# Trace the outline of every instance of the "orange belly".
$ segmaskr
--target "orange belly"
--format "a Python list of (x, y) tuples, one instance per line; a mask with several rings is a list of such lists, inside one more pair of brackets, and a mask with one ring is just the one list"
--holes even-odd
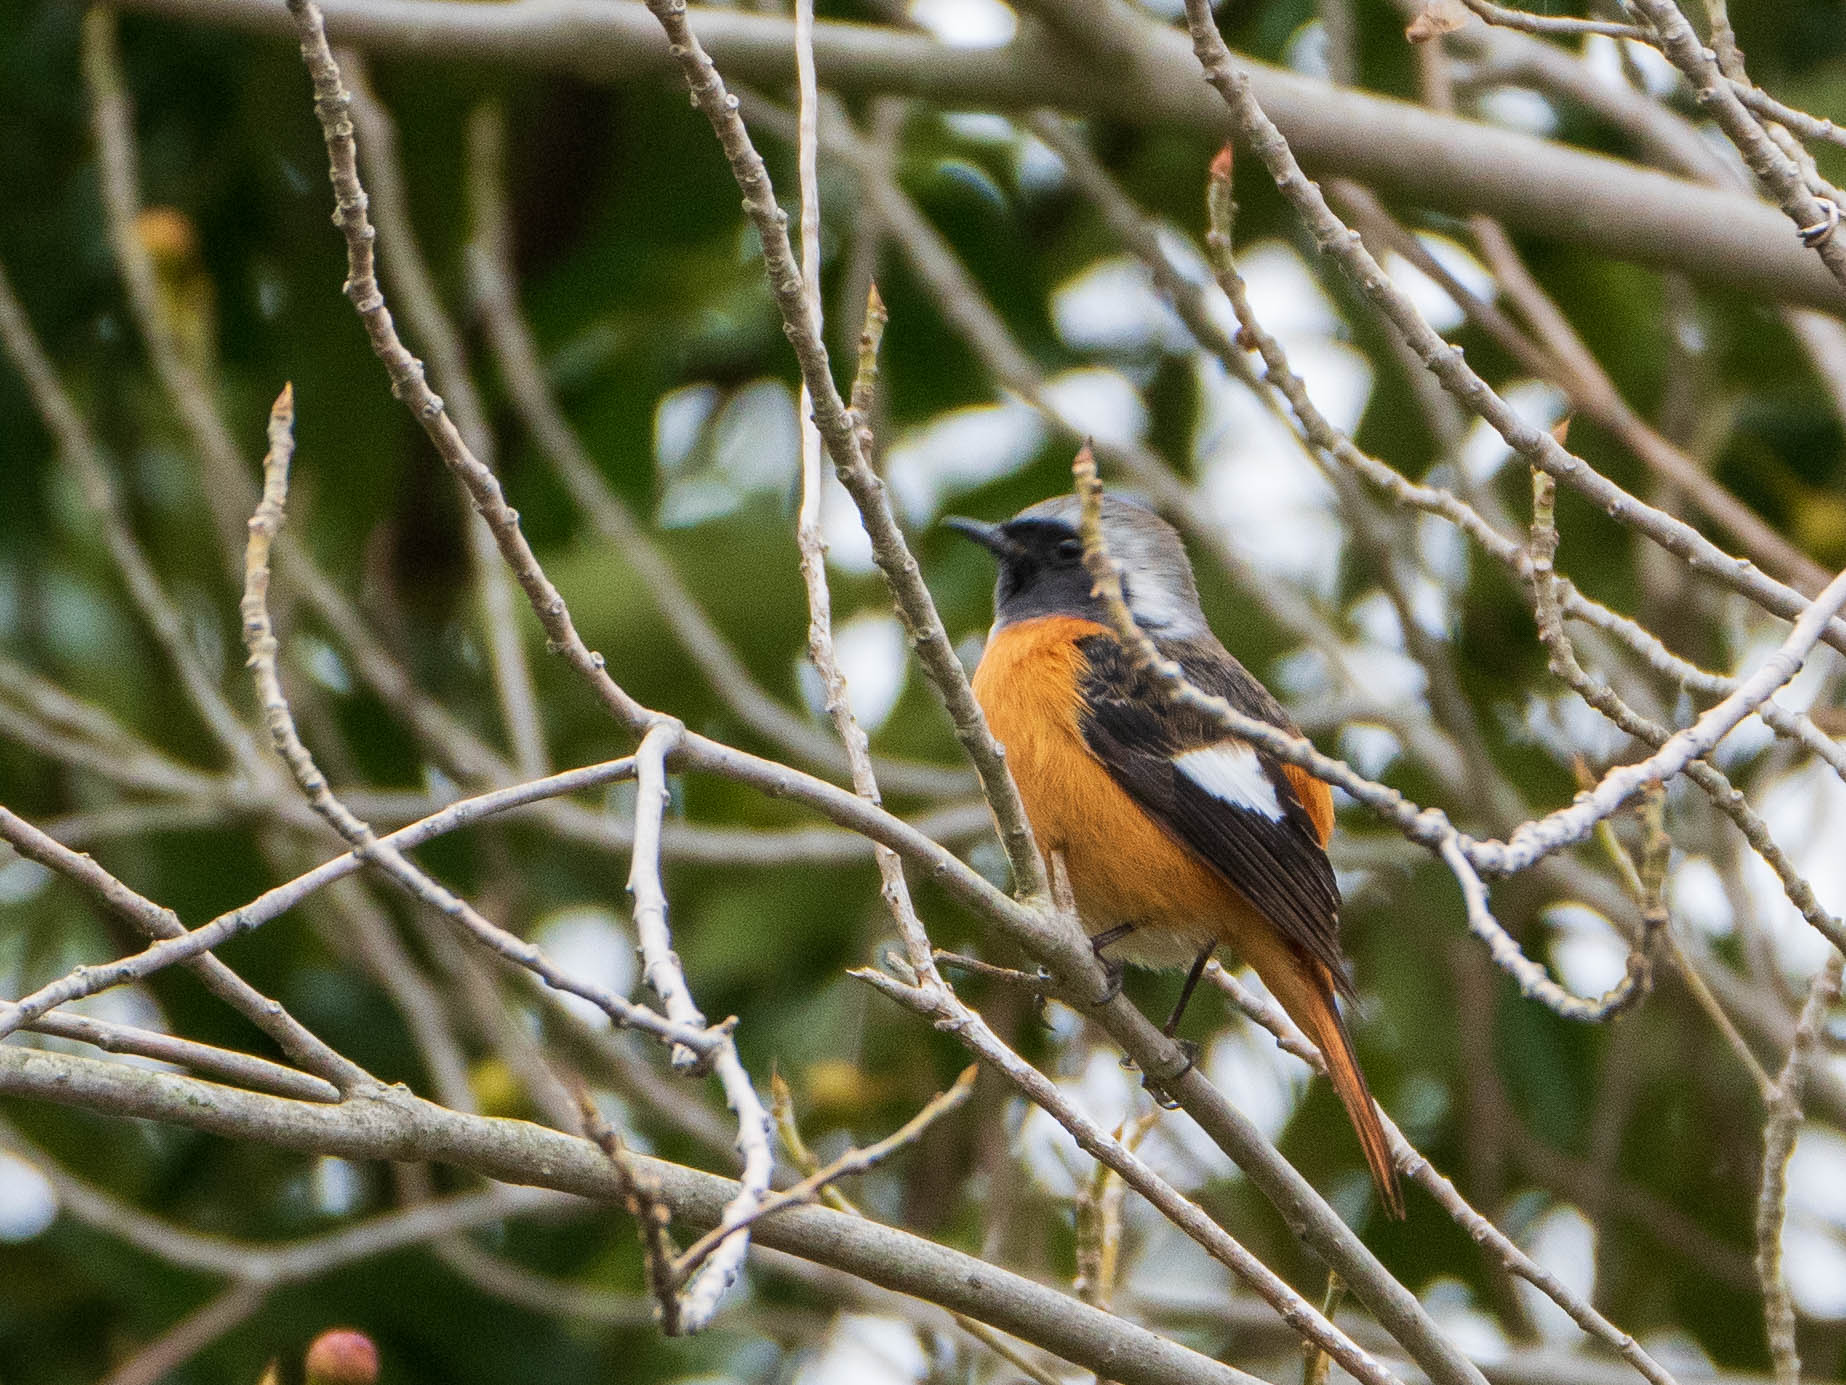
[(972, 683), (995, 736), (1001, 741), (1042, 852), (1061, 854), (1080, 918), (1092, 935), (1129, 923), (1136, 930), (1109, 947), (1109, 955), (1149, 967), (1185, 967), (1208, 944), (1229, 944), (1261, 972), (1288, 950), (1273, 928), (1211, 868), (1144, 814), (1087, 747), (1080, 732), (1077, 691), (1086, 661), (1074, 641), (1106, 630), (1100, 625), (1074, 617), (1048, 617), (1005, 627), (991, 639)]

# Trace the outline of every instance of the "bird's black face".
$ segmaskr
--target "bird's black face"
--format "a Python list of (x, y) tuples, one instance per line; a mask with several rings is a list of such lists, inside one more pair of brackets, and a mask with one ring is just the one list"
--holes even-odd
[(995, 594), (996, 626), (1057, 614), (1101, 620), (1102, 606), (1092, 594), (1092, 581), (1082, 562), (1083, 544), (1075, 529), (1060, 521), (1035, 518), (1018, 518), (996, 525), (952, 516), (943, 523), (988, 548), (997, 558), (999, 568)]

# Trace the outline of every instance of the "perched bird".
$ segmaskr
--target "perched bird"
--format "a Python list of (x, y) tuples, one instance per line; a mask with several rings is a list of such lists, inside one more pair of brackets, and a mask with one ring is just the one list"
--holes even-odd
[[(1137, 671), (1094, 596), (1078, 530), (1079, 501), (1070, 494), (1040, 502), (999, 525), (954, 517), (945, 523), (988, 548), (998, 560), (994, 626), (973, 680), (974, 691), (1007, 756), (1040, 848), (1061, 856), (1076, 908), (1100, 959), (1192, 971), (1167, 1030), (1171, 1035), (1207, 961), (1222, 944), (1234, 949), (1323, 1053), (1386, 1209), (1396, 1219), (1405, 1212), (1383, 1125), (1352, 1048), (1335, 996), (1352, 997), (1338, 936), (1339, 891), (1325, 849), (1335, 819), (1329, 786), (1224, 731), (1212, 717), (1176, 703), (1151, 676)], [(1188, 557), (1174, 528), (1141, 506), (1109, 496), (1102, 510), (1106, 546), (1121, 567), (1125, 599), (1138, 624), (1200, 690), (1225, 698), (1235, 709), (1292, 733), (1296, 728), (1276, 700), (1222, 645), (1206, 624)]]

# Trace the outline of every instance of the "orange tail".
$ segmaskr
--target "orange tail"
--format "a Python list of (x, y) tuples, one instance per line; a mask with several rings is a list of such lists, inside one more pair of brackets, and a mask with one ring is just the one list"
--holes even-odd
[(1390, 1144), (1376, 1106), (1352, 1048), (1351, 1039), (1336, 1004), (1332, 982), (1324, 967), (1305, 959), (1293, 958), (1286, 978), (1263, 978), (1284, 1008), (1322, 1052), (1327, 1064), (1328, 1074), (1348, 1114), (1386, 1212), (1393, 1220), (1404, 1220), (1406, 1212), (1398, 1177), (1391, 1155)]

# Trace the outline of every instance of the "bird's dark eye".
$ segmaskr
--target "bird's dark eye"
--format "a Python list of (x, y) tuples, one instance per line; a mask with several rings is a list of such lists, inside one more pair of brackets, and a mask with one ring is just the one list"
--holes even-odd
[(1083, 545), (1079, 539), (1072, 538), (1063, 540), (1057, 545), (1056, 554), (1059, 559), (1068, 562), (1078, 561), (1083, 555)]

